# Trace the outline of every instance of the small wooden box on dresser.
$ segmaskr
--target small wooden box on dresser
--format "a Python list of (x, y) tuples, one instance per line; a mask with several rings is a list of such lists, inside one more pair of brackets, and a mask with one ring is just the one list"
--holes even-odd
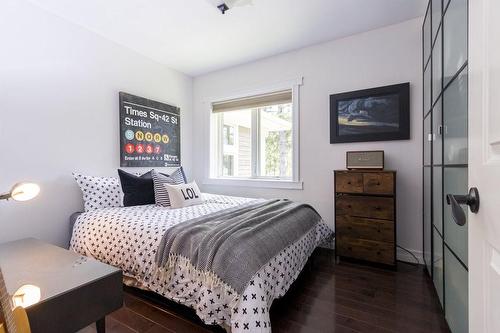
[(396, 269), (396, 171), (354, 170), (335, 170), (335, 177), (335, 251), (338, 259), (354, 259), (382, 265)]

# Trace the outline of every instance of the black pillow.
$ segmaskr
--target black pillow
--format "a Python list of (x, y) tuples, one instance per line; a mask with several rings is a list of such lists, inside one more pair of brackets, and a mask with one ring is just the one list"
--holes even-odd
[[(131, 206), (155, 204), (155, 197), (154, 186), (152, 176), (152, 172), (150, 171), (140, 176), (128, 173), (120, 169), (118, 169), (122, 190), (124, 194), (123, 203), (125, 207)], [(182, 165), (172, 174), (177, 174), (179, 169), (185, 184), (186, 182), (186, 178)], [(160, 173), (165, 176), (170, 177), (170, 175), (164, 173)], [(183, 182), (179, 179), (177, 179), (179, 183)]]
[(125, 207), (132, 206), (153, 204), (155, 203), (155, 199), (152, 176), (150, 171), (140, 176), (128, 173), (118, 168), (118, 173), (119, 175), (123, 193), (124, 193), (123, 204)]

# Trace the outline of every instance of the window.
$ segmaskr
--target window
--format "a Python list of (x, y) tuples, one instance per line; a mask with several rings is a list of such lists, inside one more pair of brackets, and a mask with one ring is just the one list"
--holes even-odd
[(234, 174), (234, 155), (224, 155), (223, 160), (223, 176), (233, 176)]
[(286, 103), (262, 108), (258, 109), (259, 139), (260, 155), (258, 159), (260, 163), (259, 167), (260, 175), (266, 177), (272, 177), (292, 179), (292, 148), (292, 103)]
[(210, 179), (278, 180), (283, 181), (297, 181), (298, 175), (297, 164), (297, 138), (294, 123), (298, 117), (294, 117), (293, 89), (289, 89), (260, 95), (212, 103), (210, 138)]
[(223, 130), (224, 145), (234, 145), (234, 126), (224, 125)]

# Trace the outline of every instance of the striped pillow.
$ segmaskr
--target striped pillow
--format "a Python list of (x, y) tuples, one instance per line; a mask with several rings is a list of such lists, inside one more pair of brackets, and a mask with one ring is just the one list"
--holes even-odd
[(185, 184), (186, 182), (185, 176), (182, 167), (181, 167), (168, 176), (160, 173), (153, 169), (151, 173), (154, 187), (155, 200), (156, 204), (162, 206), (167, 207), (171, 207), (169, 195), (164, 184), (174, 185), (181, 184)]

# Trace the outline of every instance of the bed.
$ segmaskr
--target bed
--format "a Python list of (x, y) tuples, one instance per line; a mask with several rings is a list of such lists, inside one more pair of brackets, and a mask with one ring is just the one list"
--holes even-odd
[(264, 200), (209, 194), (204, 193), (202, 204), (176, 209), (165, 208), (152, 205), (105, 208), (83, 213), (75, 218), (73, 227), (70, 248), (83, 255), (89, 256), (122, 269), (125, 284), (154, 292), (162, 296), (194, 309), (199, 317), (207, 324), (218, 325), (233, 333), (244, 332), (271, 332), (269, 312), (273, 300), (284, 295), (303, 268), (315, 248), (333, 235), (331, 229), (321, 221), (283, 249), (263, 265), (248, 282), (242, 292), (237, 295), (232, 289), (223, 287), (208, 280), (196, 276), (188, 266), (177, 265), (171, 267), (168, 276), (157, 266), (155, 258), (163, 236), (168, 230), (182, 223), (210, 214), (252, 204), (257, 204)]

